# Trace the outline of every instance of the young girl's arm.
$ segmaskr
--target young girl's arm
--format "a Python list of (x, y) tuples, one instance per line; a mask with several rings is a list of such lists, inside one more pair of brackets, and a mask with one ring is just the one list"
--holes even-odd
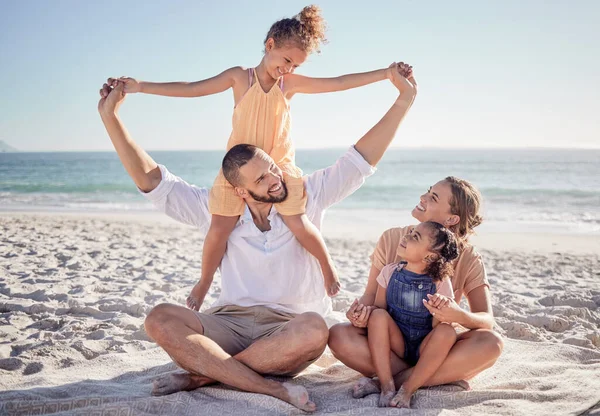
[(361, 73), (348, 74), (332, 78), (313, 78), (295, 74), (286, 75), (284, 79), (284, 87), (288, 100), (294, 93), (314, 94), (341, 91), (359, 87), (387, 79), (392, 67), (373, 71)]
[(375, 307), (383, 309), (387, 309), (387, 303), (386, 298), (387, 288), (382, 286), (378, 283), (377, 291), (374, 304)]
[(222, 92), (230, 88), (234, 87), (236, 80), (240, 79), (240, 75), (245, 77), (246, 71), (240, 67), (233, 67), (211, 78), (194, 82), (178, 82), (158, 83), (142, 81), (138, 81), (132, 78), (124, 77), (120, 79), (125, 83), (125, 93), (134, 93), (138, 92), (157, 95), (173, 97), (197, 97), (215, 94)]

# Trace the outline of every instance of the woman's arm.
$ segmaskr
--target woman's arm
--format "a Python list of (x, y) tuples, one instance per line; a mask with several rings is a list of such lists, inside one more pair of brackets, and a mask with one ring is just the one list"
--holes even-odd
[(381, 271), (376, 267), (372, 265), (369, 273), (367, 285), (365, 289), (364, 293), (360, 299), (359, 298), (359, 303), (365, 305), (373, 305), (376, 299), (376, 295), (378, 291), (378, 287), (380, 286), (376, 280)]
[(384, 80), (388, 78), (392, 67), (368, 72), (348, 74), (336, 77), (328, 78), (315, 78), (294, 74), (287, 75), (284, 80), (284, 88), (289, 99), (295, 93), (315, 94), (342, 91), (359, 87)]
[(470, 312), (464, 311), (463, 319), (456, 322), (467, 328), (470, 329), (493, 329), (495, 321), (493, 317), (493, 312), (491, 302), (491, 295), (488, 286), (482, 285), (470, 291), (467, 296), (467, 299), (469, 303)]
[(468, 329), (493, 329), (494, 322), (491, 304), (491, 298), (488, 287), (485, 284), (470, 291), (467, 297), (471, 311), (470, 312), (463, 309), (451, 298), (446, 306), (439, 308), (434, 306), (433, 296), (428, 295), (429, 300), (424, 302), (425, 307), (430, 311), (435, 318), (442, 322), (457, 323)]
[(234, 86), (241, 73), (245, 74), (245, 70), (240, 67), (233, 67), (211, 78), (194, 82), (176, 82), (158, 83), (143, 81), (138, 81), (132, 78), (123, 77), (119, 79), (125, 83), (125, 93), (134, 93), (138, 92), (142, 93), (173, 97), (197, 97), (215, 94), (222, 92)]

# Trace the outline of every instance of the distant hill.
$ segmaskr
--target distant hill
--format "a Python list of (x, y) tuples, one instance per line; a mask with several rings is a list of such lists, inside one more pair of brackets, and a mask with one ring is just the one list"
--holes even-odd
[(5, 143), (4, 141), (0, 140), (0, 152), (14, 152), (18, 151), (17, 149)]

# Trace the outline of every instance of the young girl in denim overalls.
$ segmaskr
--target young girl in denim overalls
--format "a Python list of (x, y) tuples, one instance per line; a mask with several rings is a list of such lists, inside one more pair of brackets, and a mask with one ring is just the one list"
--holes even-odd
[[(459, 256), (457, 242), (452, 232), (435, 222), (424, 222), (415, 227), (409, 235), (404, 237), (399, 247), (399, 254), (405, 261), (386, 265), (377, 278), (379, 284), (375, 302), (377, 309), (372, 312), (368, 322), (368, 340), (375, 369), (381, 385), (379, 407), (410, 407), (410, 399), (414, 392), (426, 382), (442, 364), (456, 340), (456, 333), (451, 325), (437, 321), (423, 304), (430, 300), (442, 307), (454, 296), (450, 279), (453, 270), (450, 263)], [(390, 351), (411, 366), (416, 365), (415, 370), (396, 393), (391, 367)]]

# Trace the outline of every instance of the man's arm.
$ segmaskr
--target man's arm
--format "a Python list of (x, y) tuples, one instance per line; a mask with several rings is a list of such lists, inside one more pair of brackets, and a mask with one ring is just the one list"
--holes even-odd
[[(392, 81), (401, 94), (382, 119), (366, 134), (357, 142), (354, 148), (350, 150), (332, 166), (313, 173), (307, 177), (307, 187), (310, 191), (312, 202), (310, 208), (307, 204), (307, 214), (319, 215), (318, 211), (325, 209), (349, 196), (364, 184), (364, 179), (374, 173), (374, 166), (378, 163), (396, 134), (397, 129), (416, 96), (416, 84), (408, 65), (393, 71)], [(409, 79), (399, 73), (402, 69)]]
[(371, 166), (376, 166), (379, 162), (388, 148), (396, 134), (398, 128), (401, 122), (410, 108), (416, 96), (417, 90), (417, 85), (411, 70), (407, 70), (404, 66), (399, 66), (398, 71), (392, 71), (392, 82), (398, 89), (400, 94), (392, 106), (381, 120), (372, 128), (355, 144), (355, 148)]
[(106, 83), (100, 91), (101, 98), (98, 104), (98, 109), (108, 134), (123, 165), (130, 176), (138, 188), (145, 192), (149, 192), (155, 189), (161, 181), (161, 173), (155, 161), (139, 146), (133, 141), (119, 117), (118, 110), (125, 97), (123, 90), (123, 83), (119, 83), (116, 87), (112, 89)]

